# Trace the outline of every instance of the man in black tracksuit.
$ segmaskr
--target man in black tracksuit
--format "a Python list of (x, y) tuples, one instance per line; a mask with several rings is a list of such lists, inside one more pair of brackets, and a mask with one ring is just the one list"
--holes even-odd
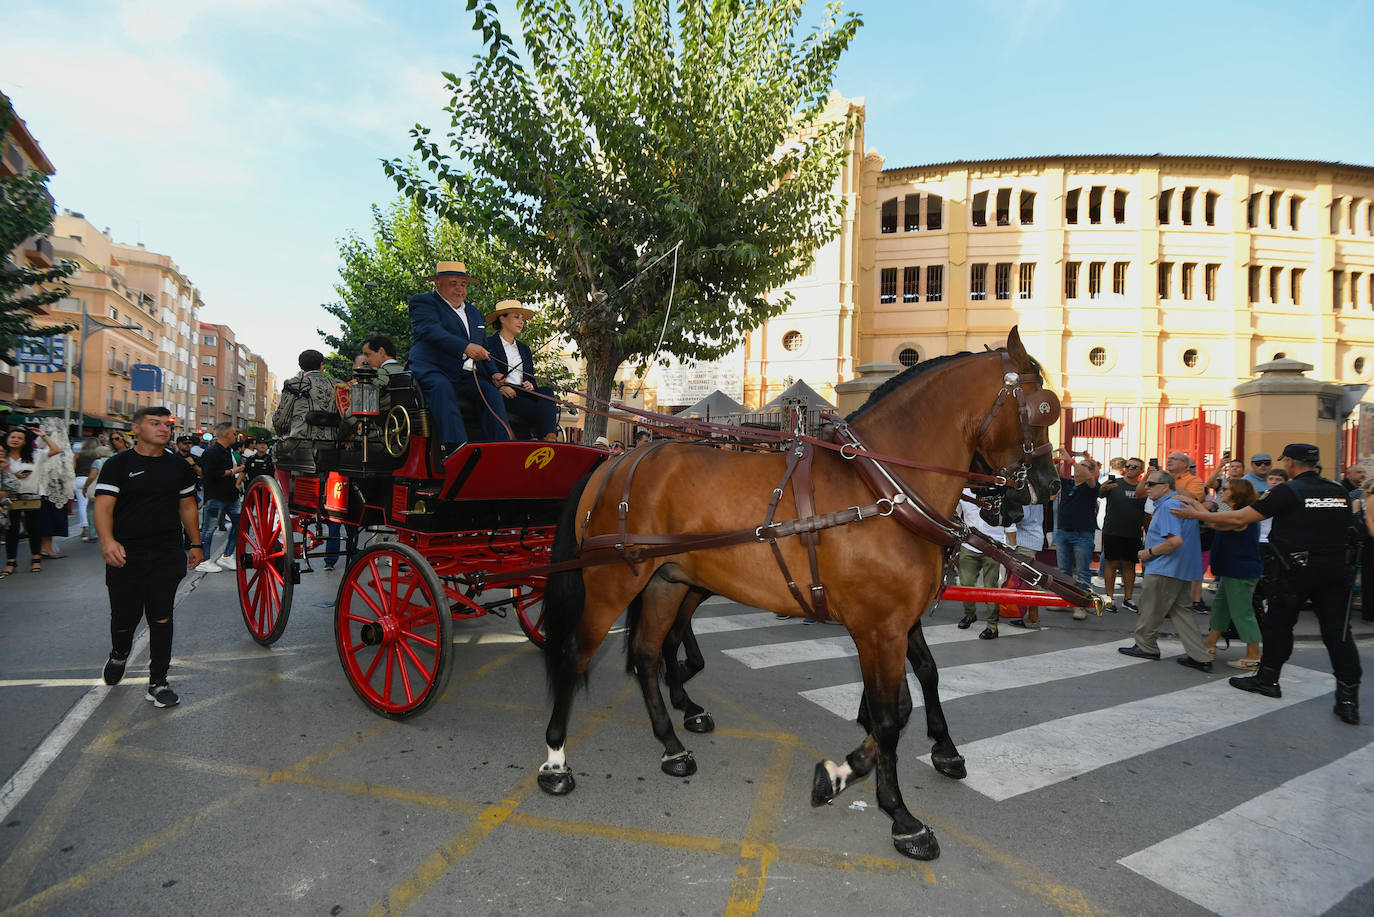
[(1270, 488), (1265, 498), (1241, 510), (1210, 514), (1189, 509), (1175, 509), (1174, 514), (1187, 518), (1206, 518), (1209, 522), (1243, 524), (1273, 518), (1263, 577), (1269, 607), (1261, 625), (1263, 640), (1262, 658), (1254, 676), (1230, 678), (1230, 683), (1237, 688), (1275, 698), (1280, 697), (1279, 674), (1292, 653), (1294, 625), (1307, 600), (1311, 600), (1337, 683), (1334, 713), (1347, 724), (1358, 725), (1358, 688), (1363, 673), (1350, 627), (1350, 594), (1354, 571), (1345, 551), (1352, 515), (1347, 492), (1342, 485), (1318, 475), (1320, 456), (1317, 446), (1295, 442), (1285, 447), (1281, 457), (1291, 480)]
[[(148, 620), (150, 660), (147, 699), (160, 708), (175, 705), (179, 699), (167, 682), (172, 646), (172, 614), (176, 587), (187, 571), (203, 560), (196, 506), (196, 472), (183, 457), (165, 451), (173, 429), (170, 411), (163, 406), (139, 408), (132, 419), (137, 446), (107, 460), (100, 472), (95, 491), (94, 519), (104, 556), (111, 613), (111, 650), (102, 675), (107, 685), (121, 682), (133, 642), (135, 629), (142, 619)], [(182, 531), (190, 538), (189, 560), (183, 549)]]

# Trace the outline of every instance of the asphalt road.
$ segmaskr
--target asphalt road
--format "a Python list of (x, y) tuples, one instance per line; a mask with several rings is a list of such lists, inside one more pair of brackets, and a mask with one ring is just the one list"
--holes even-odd
[(1329, 667), (1321, 645), (1303, 641), (1286, 673), (1281, 703), (1227, 688), (1225, 666), (1209, 677), (1169, 663), (1134, 662), (1115, 653), (1135, 623), (1128, 613), (1074, 623), (1066, 613), (1042, 612), (1047, 629), (982, 642), (953, 626), (958, 610), (942, 606), (928, 622), (951, 730), (968, 760), (969, 780), (949, 781), (920, 759), (929, 749), (918, 708), (901, 744), (901, 785), (911, 809), (933, 826), (944, 850), (937, 861), (919, 864), (895, 854), (869, 778), (818, 810), (808, 805), (812, 770), (820, 757), (840, 758), (862, 738), (851, 718), (859, 668), (840, 628), (781, 621), (720, 600), (703, 606), (696, 618), (708, 669), (688, 686), (718, 723), (713, 735), (683, 735), (701, 770), (689, 779), (665, 777), (637, 690), (624, 673), (620, 639), (609, 639), (573, 716), (569, 758), (580, 784), (570, 797), (548, 798), (534, 786), (547, 710), (540, 659), (513, 621), (494, 617), (455, 624), (459, 650), (448, 694), (420, 717), (399, 724), (376, 716), (355, 698), (335, 655), (331, 611), (340, 573), (303, 576), (284, 638), (271, 650), (256, 646), (242, 627), (232, 574), (211, 575), (183, 582), (171, 679), (183, 703), (160, 711), (143, 700), (145, 648), (119, 688), (95, 687), (109, 643), (99, 551), (69, 539), (69, 558), (0, 581), (0, 777), (10, 778), (0, 796), (0, 914), (429, 914), (790, 915), (875, 914), (1368, 915), (1374, 887), (1374, 738), (1369, 724), (1351, 728), (1332, 717)]

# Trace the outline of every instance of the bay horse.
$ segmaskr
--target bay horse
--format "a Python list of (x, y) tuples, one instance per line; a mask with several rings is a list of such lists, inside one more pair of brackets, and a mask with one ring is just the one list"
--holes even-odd
[[(555, 564), (577, 558), (590, 543), (623, 542), (607, 560), (551, 574), (544, 601), (545, 661), (553, 702), (538, 785), (553, 796), (571, 792), (575, 782), (564, 751), (573, 695), (614, 621), (630, 610), (629, 660), (639, 680), (654, 734), (664, 746), (660, 769), (674, 777), (694, 774), (696, 763), (675, 732), (657, 681), (664, 650), (690, 634), (690, 616), (705, 595), (716, 594), (757, 609), (796, 616), (819, 609), (845, 626), (855, 643), (865, 688), (857, 718), (867, 735), (842, 764), (819, 762), (813, 778), (812, 804), (822, 804), (876, 767), (878, 804), (891, 819), (893, 844), (901, 854), (917, 859), (934, 859), (940, 852), (934, 833), (905, 807), (897, 778), (897, 743), (912, 709), (904, 668), (909, 660), (922, 689), (934, 766), (956, 780), (966, 775), (963, 759), (950, 738), (938, 697), (938, 674), (919, 621), (936, 598), (942, 579), (942, 547), (900, 522), (894, 506), (907, 498), (889, 493), (884, 514), (860, 509), (882, 495), (855, 470), (859, 453), (890, 457), (885, 479), (946, 521), (952, 517), (966, 480), (957, 470), (975, 465), (1005, 469), (1021, 502), (1043, 502), (1059, 490), (1058, 475), (1049, 458), (1048, 425), (1058, 416), (1058, 405), (1013, 327), (1004, 349), (939, 357), (917, 365), (881, 385), (845, 424), (863, 446), (816, 450), (809, 471), (811, 496), (798, 514), (798, 480), (787, 488), (789, 454), (724, 451), (708, 446), (672, 443), (602, 465), (571, 495), (557, 530), (552, 559)], [(859, 510), (859, 520), (814, 534), (812, 556), (802, 536), (766, 540), (761, 521), (807, 518), (844, 508)], [(710, 717), (684, 696), (684, 673), (674, 659), (662, 667), (675, 704), (688, 712), (687, 729), (708, 731)], [(811, 609), (786, 570), (812, 571)], [(725, 546), (702, 546), (713, 534), (744, 531), (748, 538)], [(673, 548), (673, 536), (702, 535), (692, 547)], [(636, 553), (633, 545), (659, 545)]]

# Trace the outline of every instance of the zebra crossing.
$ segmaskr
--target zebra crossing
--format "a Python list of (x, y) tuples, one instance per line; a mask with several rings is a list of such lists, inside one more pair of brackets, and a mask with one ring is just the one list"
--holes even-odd
[[(1374, 879), (1374, 744), (1368, 744), (1273, 788), (1256, 787), (1257, 795), (1238, 806), (1116, 860), (1124, 868), (1216, 914), (1253, 916), (1258, 914), (1321, 915)], [(1234, 690), (1221, 677), (1190, 684), (1187, 678), (1160, 692), (1015, 728), (959, 745), (966, 758), (979, 764), (961, 784), (995, 803), (1006, 803), (1115, 766), (1130, 767), (1134, 759), (1241, 724), (1258, 723), (1296, 705), (1331, 696), (1331, 674), (1290, 664), (1284, 668), (1282, 699), (1272, 699)], [(1128, 641), (1119, 634), (1109, 641), (1065, 648), (1047, 646), (1046, 632), (1003, 627), (1001, 637), (1016, 637), (1014, 655), (940, 667), (941, 701), (993, 699), (992, 695), (1082, 678), (1116, 679), (1139, 692), (1141, 666), (1155, 663), (1117, 653)], [(856, 657), (849, 635), (756, 612), (731, 613), (741, 606), (702, 608), (693, 625), (705, 653), (716, 652), (750, 669), (786, 673), (787, 667)], [(822, 680), (821, 671), (842, 671), (849, 676), (819, 687), (799, 687), (799, 697), (842, 719), (853, 720), (864, 688), (850, 666), (807, 667), (807, 677)], [(976, 639), (977, 627), (961, 631), (953, 624), (926, 625), (928, 644), (957, 644)], [(777, 640), (776, 627), (790, 626), (810, 639)], [(913, 703), (919, 708), (923, 698), (913, 675), (907, 675)], [(1180, 643), (1163, 642), (1164, 660), (1182, 653)]]

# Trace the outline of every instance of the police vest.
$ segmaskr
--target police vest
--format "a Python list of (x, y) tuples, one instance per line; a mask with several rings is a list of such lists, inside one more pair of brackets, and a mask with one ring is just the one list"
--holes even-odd
[(1314, 472), (1306, 472), (1294, 478), (1282, 486), (1289, 488), (1296, 498), (1297, 506), (1293, 510), (1274, 516), (1269, 542), (1284, 553), (1309, 552), (1314, 556), (1344, 556), (1347, 532), (1352, 517), (1348, 494), (1339, 483), (1320, 477)]

